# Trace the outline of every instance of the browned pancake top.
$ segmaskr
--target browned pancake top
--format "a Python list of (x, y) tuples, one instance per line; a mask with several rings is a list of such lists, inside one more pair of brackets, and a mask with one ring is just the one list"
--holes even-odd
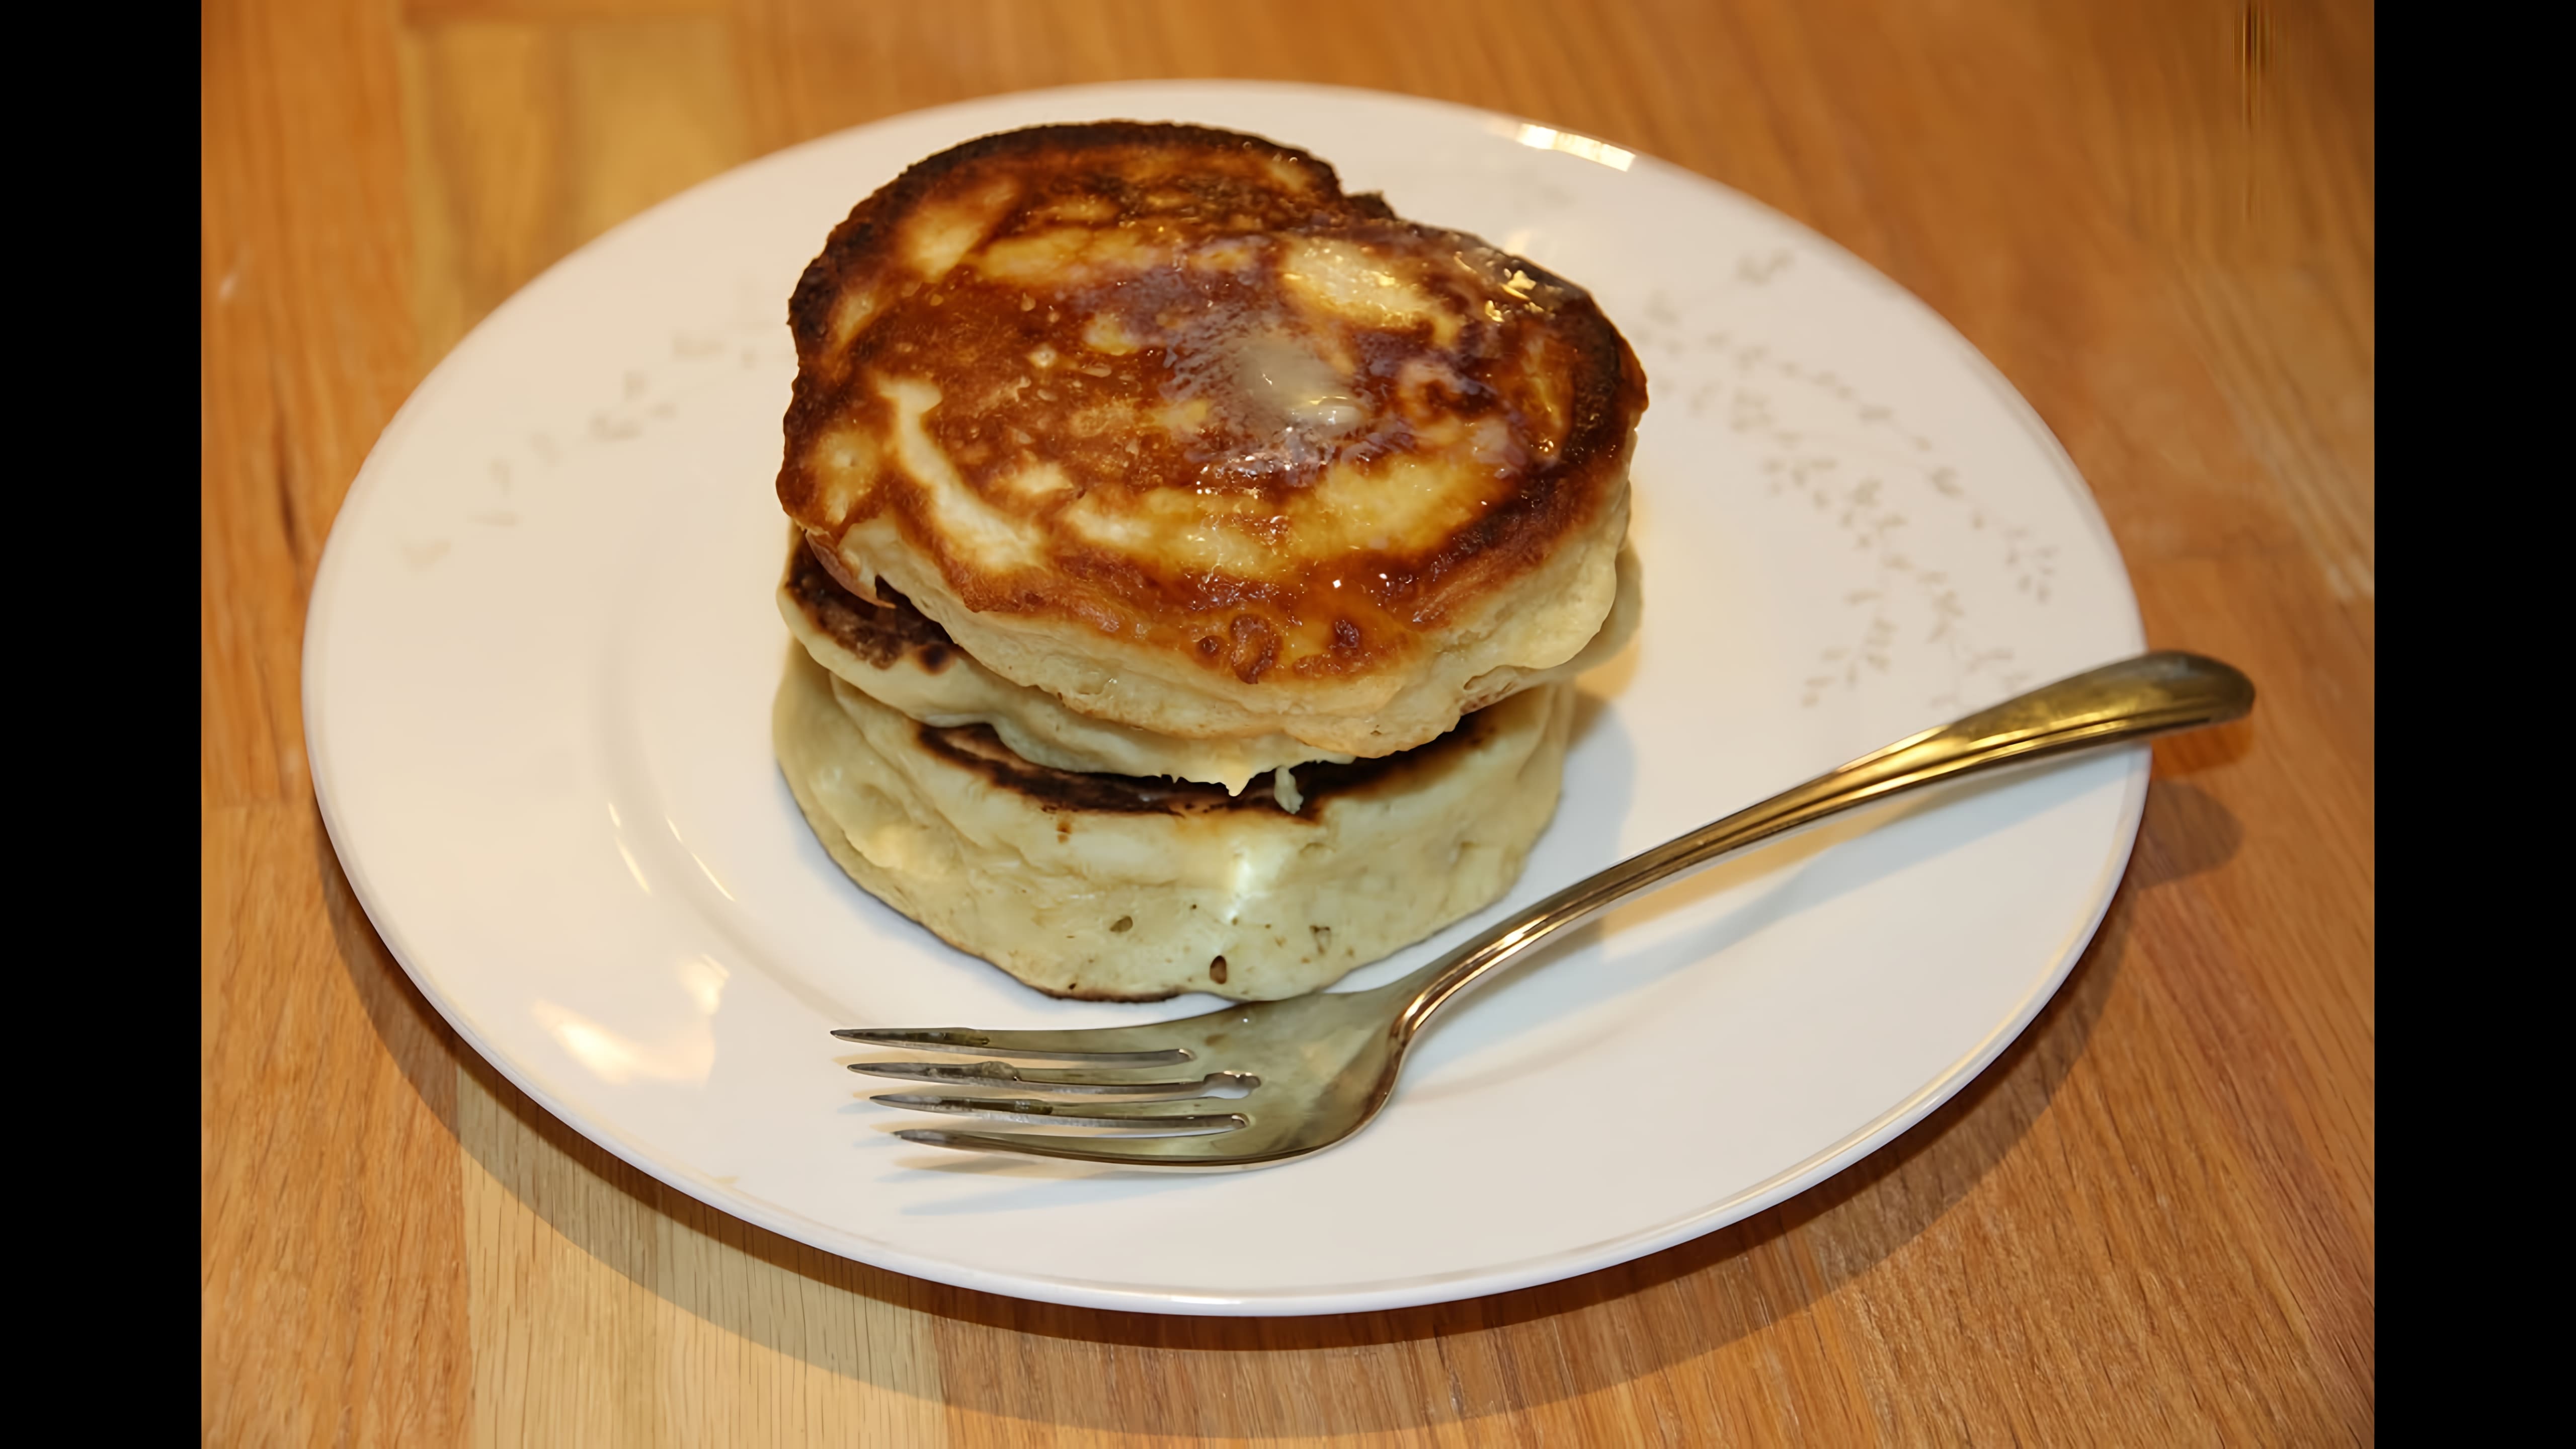
[(1398, 220), (1375, 195), (1344, 196), (1329, 165), (1260, 138), (1189, 127), (1114, 122), (989, 136), (924, 161), (855, 208), (805, 274), (790, 308), (800, 358), (778, 491), (787, 512), (823, 542), (882, 518), (968, 609), (1073, 622), (1250, 682), (1364, 672), (1412, 655), (1419, 635), (1525, 574), (1592, 521), (1623, 481), (1628, 437), (1646, 402), (1643, 372), (1623, 340), (1581, 289), (1469, 236)]

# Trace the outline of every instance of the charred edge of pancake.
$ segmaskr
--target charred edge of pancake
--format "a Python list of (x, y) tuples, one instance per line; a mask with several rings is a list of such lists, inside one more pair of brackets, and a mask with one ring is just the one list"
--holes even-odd
[(848, 590), (818, 556), (821, 543), (810, 540), (793, 548), (789, 562), (787, 584), (805, 613), (823, 633), (871, 666), (884, 670), (910, 654), (926, 672), (939, 673), (961, 652), (944, 629), (880, 580), (876, 587), (886, 604), (873, 604)]
[(1470, 749), (1485, 739), (1493, 727), (1482, 712), (1465, 717), (1454, 730), (1415, 750), (1343, 764), (1317, 762), (1291, 767), (1305, 808), (1292, 815), (1276, 801), (1275, 791), (1254, 783), (1240, 795), (1230, 795), (1222, 785), (1161, 778), (1070, 772), (1035, 764), (1011, 751), (988, 724), (942, 727), (914, 723), (922, 747), (955, 765), (974, 771), (995, 787), (1024, 797), (1035, 808), (1050, 815), (1103, 814), (1195, 817), (1231, 812), (1266, 812), (1311, 825), (1319, 824), (1320, 809), (1334, 801), (1397, 788), (1416, 771), (1435, 767), (1452, 752)]

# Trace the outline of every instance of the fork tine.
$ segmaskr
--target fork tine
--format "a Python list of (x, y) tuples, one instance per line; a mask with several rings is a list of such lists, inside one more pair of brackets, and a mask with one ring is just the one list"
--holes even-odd
[(1043, 1125), (1112, 1128), (1153, 1127), (1177, 1132), (1230, 1130), (1248, 1125), (1249, 1119), (1239, 1112), (1186, 1112), (1172, 1109), (1196, 1104), (1187, 1102), (1167, 1103), (1109, 1104), (1076, 1107), (1029, 1099), (951, 1097), (896, 1092), (871, 1098), (879, 1104), (918, 1111), (986, 1117), (996, 1120)]
[(1201, 1096), (1218, 1089), (1239, 1088), (1247, 1091), (1259, 1085), (1259, 1077), (1240, 1072), (1222, 1071), (1209, 1073), (1195, 1080), (1143, 1080), (1096, 1071), (1021, 1068), (1004, 1062), (988, 1061), (964, 1065), (903, 1061), (851, 1063), (847, 1069), (855, 1073), (953, 1086), (1034, 1087), (1068, 1095), (1139, 1096)]
[(1077, 1061), (1099, 1066), (1140, 1066), (1173, 1065), (1192, 1060), (1192, 1053), (1179, 1047), (1154, 1050), (1114, 1049), (1100, 1043), (1103, 1036), (1128, 1034), (1124, 1029), (1047, 1032), (985, 1032), (958, 1028), (936, 1029), (850, 1028), (832, 1030), (833, 1037), (860, 1043), (1052, 1060)]
[(1210, 1143), (1223, 1140), (1225, 1133), (1154, 1137), (1081, 1137), (1065, 1135), (959, 1132), (940, 1129), (905, 1129), (892, 1134), (906, 1141), (922, 1145), (1065, 1160), (1099, 1165), (1149, 1167), (1226, 1166), (1226, 1155), (1210, 1151)]

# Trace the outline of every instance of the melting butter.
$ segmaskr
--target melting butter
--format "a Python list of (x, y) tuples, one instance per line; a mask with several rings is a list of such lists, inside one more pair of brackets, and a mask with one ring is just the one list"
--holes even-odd
[(1275, 333), (1254, 333), (1235, 344), (1231, 382), (1236, 391), (1253, 404), (1253, 413), (1271, 415), (1304, 432), (1338, 433), (1357, 425), (1364, 415), (1360, 400), (1331, 365), (1295, 338)]

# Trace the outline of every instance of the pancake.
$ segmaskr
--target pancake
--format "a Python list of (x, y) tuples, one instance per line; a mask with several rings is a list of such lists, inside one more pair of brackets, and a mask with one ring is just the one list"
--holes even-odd
[[(1000, 678), (957, 647), (946, 632), (880, 579), (877, 603), (858, 597), (836, 581), (800, 535), (792, 543), (778, 595), (780, 611), (798, 640), (818, 663), (881, 704), (933, 726), (987, 725), (1018, 756), (1055, 769), (1215, 783), (1234, 793), (1279, 766), (1349, 761), (1350, 755), (1323, 752), (1281, 733), (1250, 740), (1193, 740), (1161, 735), (1080, 714), (1051, 694)], [(1572, 660), (1522, 680), (1522, 687), (1574, 677), (1609, 660), (1633, 635), (1640, 604), (1638, 566), (1633, 550), (1621, 550), (1613, 611), (1593, 639)]]
[(799, 361), (777, 494), (845, 588), (876, 603), (895, 593), (997, 679), (1051, 695), (1080, 717), (1181, 740), (1227, 742), (1225, 777), (1284, 751), (1371, 758), (1411, 749), (1566, 663), (1599, 634), (1616, 597), (1634, 427), (1647, 401), (1643, 369), (1583, 290), (1471, 236), (1399, 220), (1376, 195), (1345, 195), (1329, 165), (1269, 140), (1193, 127), (1111, 122), (991, 135), (927, 159), (858, 205), (804, 274), (790, 306)]
[(880, 703), (933, 727), (988, 726), (1014, 754), (1054, 769), (1215, 783), (1237, 794), (1253, 779), (1283, 765), (1350, 761), (1350, 755), (1319, 751), (1281, 733), (1249, 739), (1190, 740), (1157, 734), (1076, 713), (1053, 695), (1003, 679), (957, 648), (944, 629), (880, 579), (875, 603), (843, 589), (798, 536), (778, 592), (780, 610), (795, 637), (818, 664)]
[(1278, 999), (1315, 990), (1490, 903), (1508, 889), (1555, 808), (1575, 695), (1569, 685), (1540, 686), (1474, 715), (1435, 743), (1405, 754), (1294, 771), (1306, 797), (1293, 815), (1265, 792), (1052, 770), (1017, 757), (985, 726), (924, 726), (836, 679), (799, 649), (792, 655), (772, 714), (775, 753), (805, 817), (840, 867), (870, 892), (954, 944), (1052, 996), (1147, 1001), (1198, 990), (1245, 1000)]

